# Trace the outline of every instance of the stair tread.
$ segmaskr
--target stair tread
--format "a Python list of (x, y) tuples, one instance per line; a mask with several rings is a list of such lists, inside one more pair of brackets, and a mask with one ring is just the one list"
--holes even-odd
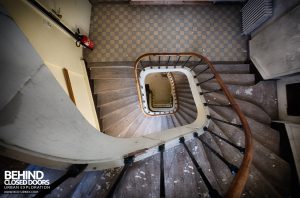
[(165, 118), (167, 118), (168, 128), (169, 129), (176, 127), (173, 122), (172, 117), (171, 119), (171, 115), (169, 115)]
[(161, 126), (160, 125), (160, 124), (155, 123), (156, 119), (155, 121), (154, 117), (145, 117), (144, 120), (140, 126), (138, 127), (133, 136), (136, 137), (143, 135), (149, 134), (155, 132), (157, 132), (157, 125)]
[(122, 133), (122, 137), (133, 137), (133, 136), (141, 125), (144, 123), (142, 122), (147, 122), (146, 117), (142, 114), (140, 114), (128, 128), (129, 129), (127, 129)]
[[(232, 94), (234, 96), (238, 99), (250, 102), (254, 104), (255, 104), (261, 108), (273, 119), (278, 119), (278, 111), (277, 104), (278, 106), (277, 99), (277, 94), (276, 81), (260, 81), (260, 82), (252, 86), (238, 85), (226, 85), (229, 90)], [(206, 83), (202, 85), (203, 87), (204, 88), (208, 90), (212, 90), (220, 88), (220, 86), (216, 83)]]
[(100, 109), (100, 118), (102, 118), (119, 109), (132, 103), (137, 103), (138, 105), (138, 97), (136, 95), (132, 95), (132, 96), (121, 98), (123, 99), (115, 100), (115, 101), (98, 106)]
[(168, 124), (167, 116), (163, 116), (162, 118), (161, 125), (161, 129), (162, 131), (165, 130), (169, 129)]
[[(166, 194), (170, 197), (199, 197), (199, 194), (208, 194), (207, 189), (202, 179), (199, 175), (196, 168), (187, 154), (182, 145), (180, 145), (166, 151), (164, 156), (165, 160), (165, 182)], [(197, 156), (202, 160), (198, 160), (201, 165), (208, 165), (207, 161), (202, 158), (201, 152), (199, 147), (197, 152)], [(213, 182), (214, 175), (206, 170), (204, 170), (207, 175), (211, 180)], [(186, 142), (186, 143), (191, 149), (190, 142)], [(180, 194), (177, 193), (180, 192)]]
[[(253, 162), (258, 170), (259, 170), (270, 183), (278, 189), (286, 188), (289, 186), (290, 168), (287, 162), (282, 159), (275, 153), (262, 144), (266, 142), (258, 142), (255, 137), (253, 139), (254, 155)], [(235, 127), (217, 122), (214, 122), (223, 132), (229, 138), (236, 144), (240, 146), (244, 146), (244, 136), (243, 132)], [(213, 111), (210, 111), (212, 115), (218, 118), (223, 118)], [(286, 177), (282, 177), (283, 174)], [(287, 191), (283, 189), (282, 191)], [(264, 133), (264, 131), (261, 132)], [(267, 139), (264, 140), (267, 141)]]
[(101, 79), (114, 78), (118, 79), (127, 78), (135, 78), (134, 73), (134, 69), (130, 67), (94, 67), (92, 68), (91, 69), (91, 79)]
[[(100, 115), (102, 119), (104, 130), (110, 135), (122, 137), (135, 137), (147, 134), (185, 125), (194, 121), (197, 115), (195, 103), (185, 74), (178, 72), (172, 72), (174, 77), (179, 108), (175, 114), (155, 117), (146, 117), (140, 110), (138, 101), (133, 68), (126, 66), (103, 65), (98, 67), (91, 67), (91, 77), (95, 83), (94, 92), (98, 94), (97, 105), (101, 111)], [(266, 87), (274, 87), (274, 84), (255, 84), (254, 75), (249, 73), (249, 64), (216, 64), (215, 67), (233, 95), (237, 97), (236, 101), (246, 116), (253, 134), (254, 150), (255, 154), (248, 181), (244, 193), (249, 197), (261, 194), (268, 196), (277, 197), (285, 195), (286, 187), (280, 184), (289, 185), (287, 179), (281, 177), (290, 171), (288, 164), (277, 155), (279, 143), (278, 133), (267, 125), (272, 119), (267, 115), (275, 115), (274, 111), (264, 111), (264, 96), (255, 98), (262, 91), (266, 91)], [(207, 193), (206, 187), (199, 180), (199, 176), (181, 145), (165, 152), (166, 191), (170, 197), (179, 196), (171, 193), (173, 188), (182, 189), (182, 196), (189, 197)], [(227, 166), (209, 151), (201, 142), (193, 140), (187, 142), (206, 175), (214, 187), (223, 195), (228, 190), (232, 177)], [(133, 170), (129, 169), (124, 181), (127, 185), (121, 185), (115, 195), (145, 195), (144, 188), (140, 178), (135, 176), (142, 166), (145, 174), (153, 174), (153, 170), (158, 172), (153, 179), (159, 183), (159, 156), (152, 156), (152, 161), (147, 159), (133, 165)], [(243, 156), (235, 149), (230, 148), (210, 134), (205, 133), (202, 137), (222, 155), (232, 163), (239, 165)], [(219, 123), (210, 122), (222, 132), (222, 136), (242, 146), (244, 142), (244, 136), (238, 128)], [(213, 106), (210, 110), (212, 116), (220, 116), (224, 120), (232, 121), (235, 117), (231, 110), (221, 110)], [(205, 96), (207, 100), (220, 103), (225, 101), (224, 95), (218, 92)], [(220, 86), (213, 80), (200, 85), (203, 91)], [(159, 185), (149, 185), (146, 190), (153, 195), (159, 193)], [(198, 82), (208, 79), (211, 75), (208, 70), (198, 76)], [(150, 181), (150, 177), (141, 174), (137, 175)], [(128, 191), (128, 185), (136, 191)], [(269, 100), (277, 96), (273, 93)], [(194, 72), (201, 71), (198, 67)], [(178, 181), (179, 185), (173, 182)], [(226, 132), (221, 131), (226, 128)]]
[[(246, 85), (254, 85), (255, 83), (255, 75), (253, 74), (220, 74), (221, 79), (222, 79), (225, 84)], [(199, 74), (197, 78), (199, 82), (205, 81), (206, 80), (212, 77), (212, 74)], [(215, 79), (212, 80), (205, 83), (211, 82), (215, 82)]]
[[(275, 153), (279, 153), (279, 143), (280, 139), (278, 131), (276, 131), (267, 125), (256, 121), (246, 116), (250, 129), (254, 138), (260, 142)], [(217, 113), (218, 113), (220, 118), (223, 117), (222, 119), (233, 123), (237, 123), (240, 124), (240, 122), (238, 116), (231, 109), (227, 108), (217, 108), (209, 107), (212, 109)]]
[(138, 117), (142, 115), (140, 109), (135, 109), (134, 111), (130, 112), (123, 118), (110, 127), (105, 130), (106, 133), (112, 136), (121, 137), (124, 133), (131, 125), (137, 118)]
[(94, 82), (94, 93), (100, 93), (105, 91), (118, 90), (126, 88), (131, 88), (135, 87), (135, 81), (134, 79), (130, 79), (126, 78), (127, 79), (120, 79), (122, 80), (116, 79), (95, 79)]
[(138, 96), (137, 95), (137, 91), (135, 87), (131, 87), (133, 88), (128, 88), (116, 90), (111, 90), (97, 94), (97, 105), (104, 105), (104, 104), (112, 102), (116, 100), (120, 100), (120, 99), (134, 95)]
[(103, 127), (104, 131), (126, 116), (127, 116), (128, 112), (130, 112), (134, 111), (134, 110), (139, 108), (139, 104), (137, 103), (133, 103), (129, 105), (128, 105), (117, 110), (113, 112), (106, 116), (107, 117), (102, 118)]
[(180, 127), (181, 125), (177, 118), (176, 117), (174, 113), (173, 115), (172, 113), (171, 118), (173, 122), (175, 127)]
[[(267, 113), (259, 107), (256, 105), (249, 102), (237, 99), (235, 99), (235, 101), (239, 106), (243, 113), (247, 116), (253, 118), (253, 119), (266, 124), (270, 124), (271, 123), (271, 119)], [(225, 95), (221, 92), (217, 93), (213, 92), (215, 93), (209, 93), (204, 95), (205, 99), (206, 99), (207, 103), (218, 104), (227, 104), (230, 102), (229, 101)], [(209, 91), (204, 89), (203, 89), (203, 91)]]
[[(214, 173), (217, 182), (220, 187), (221, 192), (219, 193), (221, 194), (225, 194), (229, 187), (233, 178), (233, 176), (230, 171), (228, 167), (213, 153), (205, 146), (202, 142), (198, 141), (199, 144), (201, 144), (204, 150), (211, 167), (211, 171)], [(222, 152), (218, 146), (208, 133), (204, 133), (199, 137), (206, 142), (212, 148), (222, 156)]]
[(181, 107), (178, 111), (179, 114), (183, 117), (187, 124), (189, 124), (195, 121), (196, 117), (192, 115), (189, 113), (188, 112), (185, 107), (181, 106)]
[[(250, 72), (250, 68), (249, 64), (213, 64), (217, 72), (221, 74), (246, 74)], [(204, 70), (207, 67), (203, 65), (204, 66), (198, 67), (197, 67), (193, 70), (196, 74), (197, 73)], [(210, 73), (210, 71), (209, 69), (204, 72), (205, 73)]]

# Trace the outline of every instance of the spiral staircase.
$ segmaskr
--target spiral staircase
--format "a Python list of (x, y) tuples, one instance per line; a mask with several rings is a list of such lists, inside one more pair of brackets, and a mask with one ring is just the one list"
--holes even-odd
[[(97, 106), (101, 128), (100, 133), (82, 122), (68, 99), (67, 103), (57, 103), (52, 115), (65, 115), (64, 107), (72, 110), (72, 125), (66, 124), (68, 120), (64, 121), (64, 125), (54, 124), (51, 133), (41, 131), (45, 142), (38, 152), (25, 154), (12, 148), (3, 150), (5, 155), (45, 166), (68, 170), (64, 173), (40, 167), (46, 175), (51, 176), (51, 190), (40, 191), (35, 197), (53, 197), (57, 196), (70, 197), (235, 197), (286, 197), (290, 195), (290, 165), (280, 157), (280, 141), (279, 132), (270, 127), (271, 120), (276, 114), (276, 94), (271, 93), (277, 83), (270, 81), (256, 82), (248, 64), (213, 64), (204, 56), (194, 53), (151, 53), (140, 56), (133, 65), (101, 65), (97, 63), (89, 63), (90, 77), (93, 82), (94, 93), (97, 97)], [(175, 89), (176, 99), (176, 109), (165, 111), (153, 111), (148, 108), (147, 94), (144, 79), (151, 73), (167, 73), (172, 76), (172, 85)], [(47, 75), (38, 83), (27, 83), (35, 88), (34, 94), (38, 95), (45, 92), (58, 94), (62, 88), (47, 89), (48, 85), (55, 82), (50, 73), (42, 67), (38, 70), (36, 75)], [(10, 139), (10, 134), (2, 133), (2, 138), (9, 142), (17, 141), (18, 148), (32, 147), (38, 138), (33, 130), (26, 131), (22, 134), (18, 134), (18, 139)], [(67, 139), (61, 138), (47, 145), (48, 140), (62, 134), (61, 130), (57, 131), (55, 126), (72, 128), (71, 132), (77, 129), (86, 133), (79, 136), (70, 133)], [(36, 97), (25, 90), (22, 96), (31, 103)], [(30, 117), (25, 115), (24, 119), (30, 119), (43, 121), (43, 116), (34, 115)], [(32, 137), (32, 143), (27, 145), (22, 140), (27, 137)], [(52, 156), (39, 155), (49, 148)], [(50, 100), (43, 98), (44, 104), (52, 104), (54, 96)], [(26, 170), (31, 170), (30, 165)], [(9, 133), (14, 134), (15, 130)]]
[[(51, 190), (40, 191), (35, 197), (53, 197), (57, 196), (70, 197), (281, 197), (289, 197), (291, 176), (289, 164), (280, 156), (280, 133), (270, 127), (271, 120), (275, 118), (277, 106), (275, 99), (276, 94), (269, 94), (274, 90), (275, 82), (269, 81), (256, 82), (248, 64), (213, 64), (204, 56), (194, 53), (151, 53), (142, 55), (132, 64), (105, 65), (98, 63), (87, 63), (92, 81), (101, 130), (96, 130), (86, 121), (62, 89), (47, 67), (14, 23), (10, 20), (5, 24), (12, 32), (20, 34), (20, 42), (12, 40), (21, 53), (12, 54), (2, 70), (7, 81), (6, 92), (1, 99), (1, 115), (0, 140), (1, 154), (25, 162), (51, 168), (63, 170), (63, 173), (52, 169), (40, 168), (47, 174), (51, 175)], [(146, 77), (153, 73), (162, 73), (171, 76), (171, 87), (175, 90), (173, 99), (174, 109), (160, 111), (149, 108), (149, 99), (145, 81)], [(20, 55), (34, 54), (35, 60), (25, 58), (20, 61)], [(28, 44), (27, 48), (19, 47), (22, 43)]]
[[(187, 138), (181, 137), (176, 140), (178, 144), (165, 150), (163, 143), (158, 148), (159, 153), (138, 162), (134, 162), (134, 155), (125, 157), (124, 161), (125, 165), (122, 169), (108, 169), (100, 173), (91, 172), (81, 176), (81, 180), (76, 180), (77, 184), (71, 184), (77, 187), (71, 191), (73, 196), (82, 195), (116, 197), (221, 197), (285, 197), (289, 195), (290, 189), (290, 171), (289, 164), (279, 157), (279, 132), (269, 127), (274, 113), (272, 104), (276, 106), (272, 95), (261, 95), (263, 91), (274, 88), (274, 81), (263, 81), (256, 84), (254, 74), (250, 73), (248, 64), (218, 64), (212, 65), (205, 57), (192, 53), (159, 53), (142, 55), (136, 62), (134, 66), (108, 66), (90, 63), (90, 76), (94, 83), (94, 93), (97, 97), (97, 105), (100, 115), (99, 119), (103, 132), (109, 135), (124, 138), (128, 137), (141, 136), (183, 126), (196, 122), (199, 112), (192, 89), (191, 81), (185, 73), (179, 70), (183, 69), (191, 73), (198, 89), (198, 94), (205, 110), (207, 121), (203, 126), (203, 132), (194, 130), (193, 137)], [(176, 112), (151, 112), (143, 107), (148, 104), (143, 100), (141, 77), (144, 71), (153, 72), (169, 72), (173, 75), (178, 103), (178, 108)]]

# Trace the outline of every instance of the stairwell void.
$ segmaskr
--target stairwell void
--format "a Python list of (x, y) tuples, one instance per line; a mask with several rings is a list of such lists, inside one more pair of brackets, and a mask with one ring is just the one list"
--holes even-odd
[[(23, 70), (25, 65), (31, 65), (34, 71), (29, 80), (15, 83), (9, 81), (8, 87), (12, 87), (11, 91), (15, 94), (12, 101), (6, 104), (1, 113), (0, 141), (2, 154), (26, 162), (59, 169), (67, 170), (64, 178), (77, 175), (82, 171), (95, 171), (85, 174), (81, 181), (74, 186), (87, 191), (97, 186), (97, 190), (85, 194), (112, 197), (145, 197), (150, 196), (159, 197), (175, 197), (179, 195), (183, 197), (197, 197), (201, 196), (220, 197), (281, 197), (288, 196), (290, 171), (289, 166), (279, 155), (279, 137), (277, 132), (269, 127), (271, 116), (264, 105), (266, 100), (271, 100), (268, 96), (262, 97), (263, 101), (251, 94), (266, 89), (265, 83), (255, 84), (254, 75), (250, 73), (248, 64), (214, 64), (206, 57), (198, 53), (153, 53), (145, 54), (136, 59), (134, 64), (125, 65), (105, 64), (97, 65), (99, 57), (90, 54), (88, 62), (95, 85), (93, 90), (97, 97), (97, 105), (102, 128), (100, 132), (87, 123), (53, 77), (45, 65), (29, 62), (19, 63), (16, 54), (11, 53), (13, 64), (4, 65), (3, 70), (8, 79), (14, 79), (18, 73), (21, 80), (27, 76), (18, 72)], [(155, 115), (143, 107), (143, 89), (147, 83), (143, 82), (147, 75), (158, 73), (172, 73), (178, 107), (176, 111)], [(191, 7), (179, 9), (180, 13), (173, 6), (172, 11), (185, 18), (190, 10), (193, 14), (200, 12), (212, 13), (219, 9), (211, 8), (195, 9)], [(95, 172), (115, 167), (122, 167), (116, 177), (97, 177), (103, 172)], [(135, 10), (126, 4), (126, 9), (137, 11), (141, 21), (148, 20), (149, 15), (142, 18), (144, 11), (142, 6)], [(6, 26), (11, 28), (15, 34), (20, 32), (13, 22), (5, 16), (1, 16), (9, 20)], [(120, 60), (137, 56), (132, 50), (129, 55), (118, 51)], [(209, 43), (208, 47), (210, 56), (215, 57), (213, 48), (216, 44)], [(217, 21), (218, 14), (209, 20), (210, 13), (205, 19), (213, 24)], [(91, 185), (88, 181), (104, 182), (100, 192), (96, 182)], [(119, 59), (103, 53), (103, 60)], [(235, 53), (243, 54), (241, 47)], [(188, 42), (189, 47), (199, 49)], [(21, 34), (22, 41), (29, 43)], [(105, 30), (115, 26), (111, 23)], [(218, 47), (215, 52), (223, 53)], [(179, 21), (171, 17), (178, 24), (183, 22)], [(231, 54), (227, 48), (224, 52)], [(229, 59), (235, 57), (232, 53)], [(40, 59), (35, 63), (42, 63)], [(117, 5), (121, 10), (123, 6)]]

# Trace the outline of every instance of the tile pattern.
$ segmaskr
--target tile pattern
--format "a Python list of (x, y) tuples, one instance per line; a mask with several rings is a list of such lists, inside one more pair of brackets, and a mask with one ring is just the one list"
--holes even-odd
[(85, 50), (85, 57), (88, 62), (134, 61), (139, 55), (149, 52), (183, 52), (192, 51), (204, 54), (214, 61), (243, 61), (247, 59), (247, 38), (241, 35), (241, 25), (240, 6), (236, 5), (196, 6), (135, 6), (124, 4), (98, 4), (93, 7), (92, 12), (90, 32), (90, 37), (95, 43), (95, 49), (92, 51)]

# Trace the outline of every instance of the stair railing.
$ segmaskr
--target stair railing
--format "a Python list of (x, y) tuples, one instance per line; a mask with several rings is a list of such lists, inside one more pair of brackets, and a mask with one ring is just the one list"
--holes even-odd
[[(188, 53), (148, 53), (141, 56), (135, 61), (135, 73), (137, 89), (138, 94), (141, 107), (144, 111), (141, 94), (140, 73), (148, 69), (173, 69), (177, 67), (188, 69), (193, 75), (196, 80), (201, 74), (206, 73), (211, 75), (208, 79), (203, 79), (195, 85), (200, 86), (205, 83), (210, 82), (213, 80), (219, 84), (220, 88), (207, 91), (203, 91), (198, 94), (203, 95), (215, 92), (223, 92), (229, 102), (228, 104), (216, 104), (205, 102), (204, 106), (208, 106), (228, 107), (233, 109), (237, 115), (240, 121), (240, 124), (230, 122), (216, 118), (210, 115), (206, 115), (208, 119), (216, 122), (220, 122), (231, 125), (243, 130), (245, 139), (245, 148), (241, 147), (218, 135), (206, 127), (202, 129), (239, 150), (242, 155), (243, 153), (243, 159), (240, 167), (239, 168), (229, 162), (216, 151), (207, 143), (199, 137), (197, 133), (194, 133), (194, 137), (198, 139), (206, 147), (228, 166), (233, 175), (235, 176), (226, 194), (226, 197), (240, 197), (246, 184), (253, 155), (253, 147), (251, 131), (247, 121), (243, 113), (217, 71), (212, 63), (205, 56), (192, 52)], [(208, 180), (207, 185), (210, 195), (217, 198), (219, 195), (210, 185)], [(202, 177), (202, 179), (207, 180), (201, 169), (193, 157), (190, 155), (190, 156)], [(180, 141), (185, 147), (188, 153), (190, 153), (182, 137)]]

